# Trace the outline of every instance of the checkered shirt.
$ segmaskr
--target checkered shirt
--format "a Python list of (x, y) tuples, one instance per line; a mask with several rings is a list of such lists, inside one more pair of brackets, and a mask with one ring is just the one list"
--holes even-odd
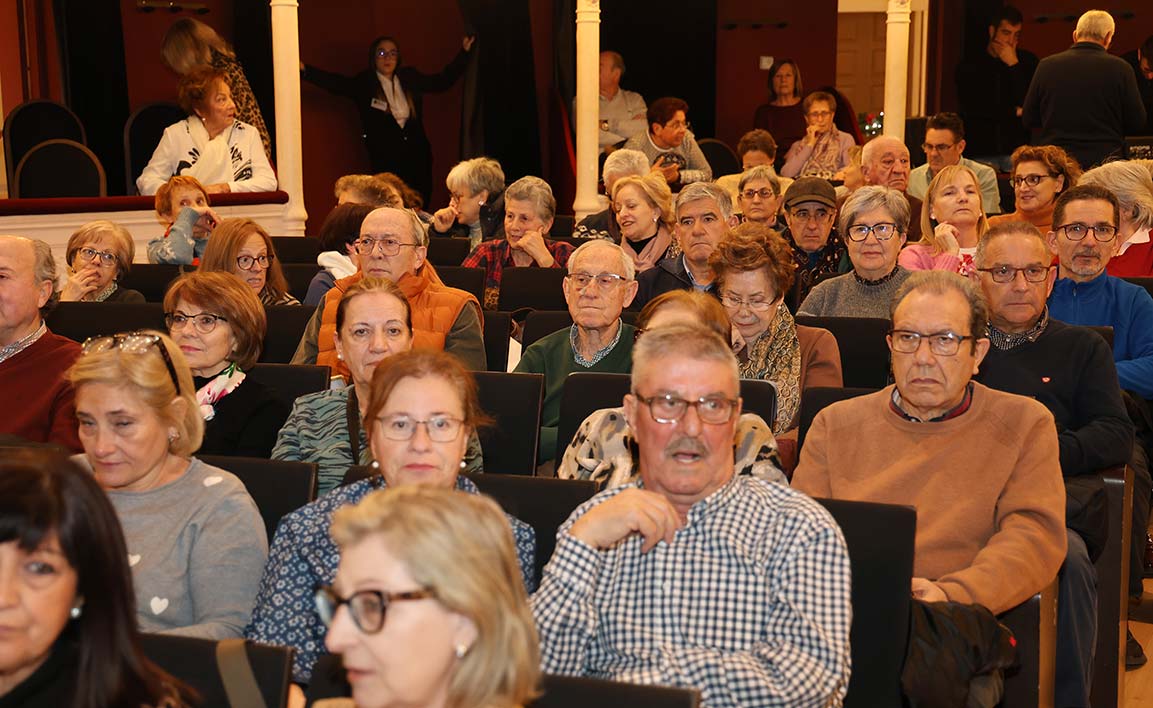
[(569, 535), (569, 527), (585, 512), (640, 482), (602, 492), (576, 510), (559, 530), (557, 548), (531, 601), (540, 636), (543, 671), (697, 689), (708, 708), (744, 706), (841, 706), (850, 675), (850, 563), (840, 530), (825, 509), (804, 495), (783, 485), (736, 475), (727, 484), (691, 508), (685, 528), (678, 530), (672, 545), (662, 541), (649, 553), (641, 554), (642, 538), (636, 534), (601, 552)]

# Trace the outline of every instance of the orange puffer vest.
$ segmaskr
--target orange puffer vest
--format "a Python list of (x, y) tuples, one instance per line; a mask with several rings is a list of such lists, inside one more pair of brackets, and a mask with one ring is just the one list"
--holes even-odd
[[(478, 300), (470, 293), (444, 285), (431, 264), (426, 262), (417, 273), (404, 275), (397, 284), (407, 297), (411, 307), (413, 328), (413, 349), (444, 350), (447, 335), (464, 307), (472, 305), (480, 318), (482, 313)], [(347, 289), (364, 277), (358, 272), (350, 276), (338, 280), (325, 296), (325, 301), (318, 338), (317, 365), (328, 365), (333, 375), (339, 374), (351, 382), (350, 372), (344, 361), (337, 359), (335, 347), (336, 317), (339, 302)]]

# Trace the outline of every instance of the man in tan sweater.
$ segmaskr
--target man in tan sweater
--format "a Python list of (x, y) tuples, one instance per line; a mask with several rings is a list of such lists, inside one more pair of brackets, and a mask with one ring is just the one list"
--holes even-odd
[(978, 290), (968, 280), (942, 270), (915, 272), (896, 294), (892, 311), (893, 329), (889, 337), (895, 385), (873, 394), (834, 404), (818, 414), (806, 439), (791, 485), (812, 496), (911, 505), (917, 508), (917, 528), (912, 593), (920, 600), (977, 603), (999, 614), (1019, 604), (1052, 582), (1066, 554), (1065, 502), (1056, 429), (1051, 412), (1033, 399), (996, 391), (971, 381), (990, 344), (985, 337), (986, 307)]

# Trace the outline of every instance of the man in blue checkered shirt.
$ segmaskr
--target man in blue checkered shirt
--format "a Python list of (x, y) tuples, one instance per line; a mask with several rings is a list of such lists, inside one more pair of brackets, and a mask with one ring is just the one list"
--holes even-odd
[(540, 636), (543, 670), (552, 673), (583, 675), (642, 684), (658, 684), (699, 690), (705, 706), (841, 706), (849, 679), (850, 581), (849, 559), (842, 535), (829, 514), (811, 499), (783, 485), (734, 474), (733, 439), (740, 406), (737, 363), (727, 343), (711, 331), (673, 325), (646, 332), (635, 345), (631, 392), (625, 399), (625, 412), (639, 449), (640, 481), (602, 492), (576, 510), (559, 530), (557, 548), (531, 601)]

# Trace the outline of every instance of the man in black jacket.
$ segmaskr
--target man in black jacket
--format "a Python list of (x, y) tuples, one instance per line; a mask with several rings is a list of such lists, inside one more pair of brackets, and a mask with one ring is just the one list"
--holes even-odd
[(1122, 58), (1107, 54), (1107, 50), (1114, 36), (1115, 22), (1106, 11), (1092, 10), (1081, 15), (1073, 34), (1074, 44), (1070, 49), (1041, 60), (1025, 99), (1022, 117), (1025, 127), (1040, 128), (1038, 144), (1051, 144), (1061, 147), (1076, 158), (1084, 169), (1089, 169), (1112, 155), (1120, 155), (1124, 149), (1124, 136), (1138, 134), (1145, 125), (1146, 113), (1132, 68)]

